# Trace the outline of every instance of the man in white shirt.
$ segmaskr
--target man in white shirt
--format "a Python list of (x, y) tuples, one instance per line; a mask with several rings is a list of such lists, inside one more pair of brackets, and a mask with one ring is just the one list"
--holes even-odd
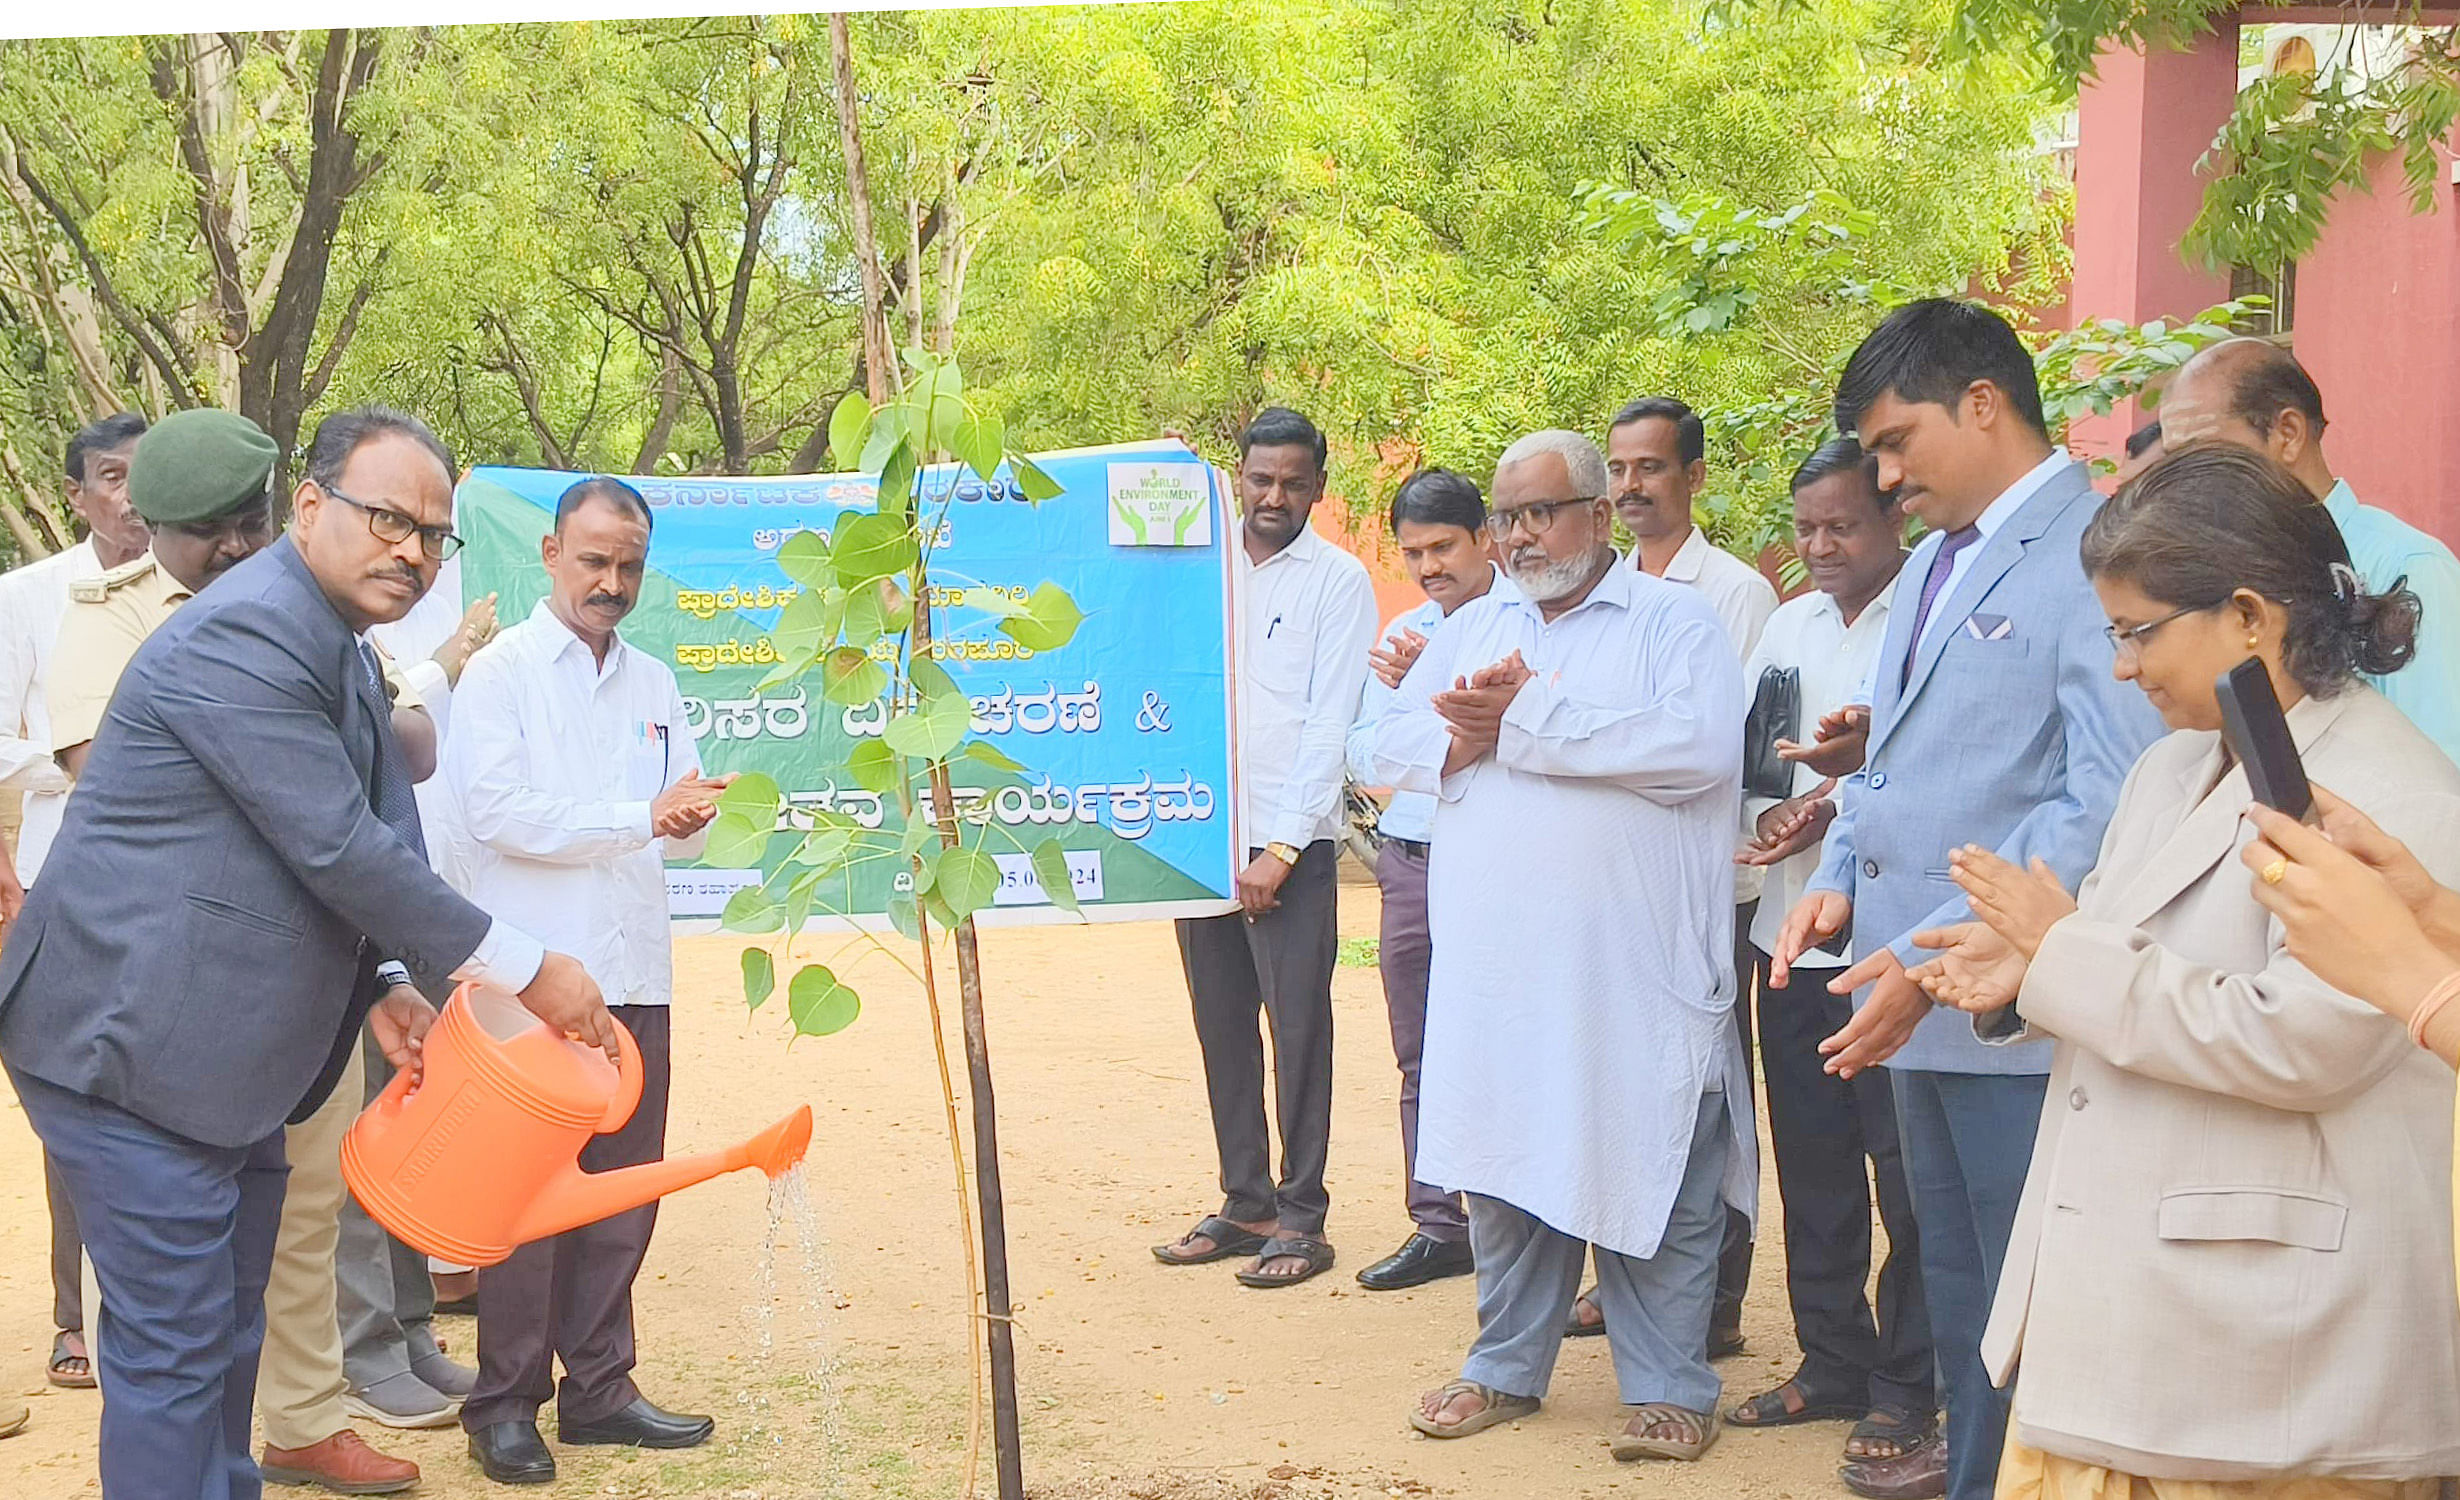
[[(1693, 520), (1693, 499), (1706, 482), (1704, 423), (1686, 403), (1672, 397), (1650, 396), (1627, 403), (1608, 423), (1608, 473), (1617, 513), (1635, 540), (1628, 560), (1633, 568), (1697, 590), (1715, 611), (1730, 640), (1738, 665), (1751, 655), (1778, 602), (1774, 588), (1754, 567), (1715, 546)], [(1710, 1332), (1710, 1358), (1723, 1358), (1742, 1350), (1741, 1309), (1747, 1292), (1752, 1250), (1749, 1224), (1738, 1214), (1729, 1217), (1720, 1256), (1717, 1305)], [(1733, 941), (1738, 987), (1734, 1016), (1747, 1064), (1752, 1051), (1751, 1018), (1759, 966), (1747, 936), (1756, 915), (1760, 893), (1760, 871), (1747, 867), (1736, 872)], [(1593, 1294), (1582, 1295), (1567, 1331), (1573, 1336), (1595, 1336), (1603, 1326)]]
[[(591, 477), (565, 491), (541, 553), (552, 587), (546, 600), (470, 662), (455, 693), (445, 775), (475, 852), (471, 897), (488, 911), (577, 956), (637, 1042), (646, 1081), (630, 1121), (584, 1148), (582, 1169), (607, 1170), (662, 1158), (671, 1072), (672, 959), (664, 859), (696, 851), (727, 778), (707, 779), (671, 668), (623, 641), (616, 628), (639, 599), (652, 519), (641, 495), (618, 479)], [(643, 1397), (630, 1376), (635, 1360), (631, 1289), (655, 1226), (655, 1203), (522, 1247), (479, 1279), (479, 1376), (461, 1411), (472, 1454), (496, 1482), (547, 1483), (556, 1469), (534, 1420), (550, 1394), (558, 1398), (560, 1442), (682, 1449), (708, 1440), (712, 1419), (666, 1412)], [(565, 1372), (559, 1392), (552, 1376), (559, 1357)]]
[[(1786, 986), (1764, 985), (1758, 1003), (1760, 1059), (1784, 1213), (1787, 1286), (1802, 1360), (1793, 1376), (1728, 1412), (1736, 1427), (1769, 1427), (1847, 1418), (1859, 1423), (1844, 1447), (1849, 1461), (1890, 1460), (1934, 1440), (1935, 1380), (1914, 1223), (1886, 1069), (1868, 1069), (1847, 1080), (1827, 1073), (1817, 1044), (1850, 1020), (1851, 1000), (1826, 993), (1825, 984), (1847, 962), (1841, 954), (1814, 949), (1795, 961)], [(1904, 555), (1902, 509), (1877, 487), (1874, 464), (1854, 439), (1841, 437), (1816, 450), (1792, 476), (1796, 546), (1815, 588), (1779, 606), (1744, 674), (1747, 687), (1772, 668), (1798, 674), (1800, 722), (1794, 736), (1846, 704), (1867, 702), (1862, 684), (1879, 656)], [(1818, 869), (1820, 841), (1836, 811), (1835, 781), (1795, 762), (1792, 796), (1746, 798), (1755, 833), (1738, 860), (1768, 872), (1769, 886), (1749, 936), (1764, 964), (1786, 915)], [(1871, 1269), (1873, 1184), (1888, 1240), (1875, 1313), (1866, 1291)]]
[[(1328, 1200), (1324, 1184), (1332, 1098), (1331, 979), (1336, 958), (1336, 840), (1342, 826), (1345, 742), (1357, 711), (1377, 622), (1372, 589), (1363, 564), (1317, 537), (1306, 522), (1325, 485), (1327, 443), (1312, 421), (1278, 406), (1261, 412), (1242, 435), (1238, 485), (1243, 517), (1233, 563), (1238, 619), (1239, 771), (1248, 860), (1236, 878), (1237, 912), (1177, 922), (1220, 1161), (1225, 1205), (1177, 1240), (1152, 1250), (1164, 1264), (1189, 1265), (1253, 1256), (1238, 1280), (1254, 1288), (1295, 1285), (1331, 1267), (1334, 1252), (1323, 1236)], [(1271, 1025), (1282, 1172), (1275, 1182), (1263, 1106), (1264, 1054), (1258, 1011)]]
[[(1394, 1254), (1360, 1271), (1356, 1280), (1370, 1290), (1399, 1290), (1473, 1270), (1466, 1213), (1460, 1198), (1416, 1179), (1415, 1163), (1421, 1065), (1432, 942), (1427, 909), (1427, 874), (1435, 798), (1421, 792), (1394, 791), (1378, 820), (1378, 882), (1382, 892), (1378, 959), (1401, 1084), (1400, 1109), (1407, 1206), (1414, 1232)], [(1483, 495), (1472, 479), (1432, 467), (1409, 476), (1395, 493), (1389, 517), (1404, 565), (1429, 598), (1392, 620), (1372, 654), (1359, 717), (1348, 738), (1351, 773), (1372, 784), (1371, 754), (1375, 730), (1404, 676), (1446, 617), (1497, 587), (1510, 590), (1494, 560)]]
[(1542, 431), (1512, 444), (1497, 466), (1492, 524), (1519, 598), (1494, 593), (1461, 609), (1430, 642), (1374, 736), (1376, 780), (1437, 797), (1429, 894), (1435, 949), (1424, 1055), (1418, 1166), (1430, 1181), (1466, 1192), (1477, 1268), (1479, 1332), (1457, 1380), (1421, 1398), (1411, 1422), (1430, 1437), (1455, 1438), (1534, 1412), (1549, 1383), (1584, 1260), (1594, 1245), (1619, 1391), (1633, 1413), (1611, 1442), (1616, 1458), (1697, 1459), (1716, 1439), (1719, 1378), (1705, 1357), (1725, 1208), (1754, 1209), (1756, 1151), (1729, 1008), (1735, 1000), (1728, 935), (1744, 712), (1740, 668), (1714, 615), (1697, 593), (1616, 564), (1602, 454), (1580, 434)]
[[(148, 425), (140, 415), (122, 412), (88, 425), (72, 437), (65, 450), (65, 496), (70, 509), (86, 525), (88, 536), (61, 552), (0, 574), (0, 785), (23, 795), (12, 885), (32, 885), (59, 827), (71, 780), (53, 757), (45, 688), (48, 665), (72, 583), (97, 577), (145, 553), (151, 533), (127, 497), (127, 477), (136, 444)], [(56, 1334), (47, 1373), (54, 1384), (87, 1388), (95, 1383), (83, 1335), (81, 1252), (73, 1205), (47, 1159), (46, 1183), (51, 1215)]]

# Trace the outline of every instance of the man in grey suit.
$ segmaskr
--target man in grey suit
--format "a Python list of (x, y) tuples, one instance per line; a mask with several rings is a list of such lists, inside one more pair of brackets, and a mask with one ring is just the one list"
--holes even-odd
[[(1855, 1018), (1821, 1047), (1841, 1076), (1888, 1060), (1948, 1416), (1944, 1482), (1950, 1500), (1990, 1500), (2008, 1407), (1985, 1373), (1978, 1349), (2028, 1167), (2051, 1058), (2045, 1044), (1985, 1049), (1957, 1011), (1938, 1012), (1907, 975), (1913, 932), (1972, 919), (1948, 873), (1949, 851), (1968, 842), (1993, 848), (2021, 868), (2041, 859), (2072, 889), (2092, 865), (2126, 771), (2163, 728), (2142, 696), (2114, 679), (2105, 621), (2080, 565), (2079, 536), (2100, 503), (2084, 469), (2048, 440), (2032, 358), (2003, 319), (1976, 304), (1930, 299), (1894, 312), (1856, 350), (1838, 384), (1835, 420), (1877, 458), (1878, 481), (1933, 530), (1908, 559), (1874, 671), (1868, 756), (1827, 835), (1821, 865), (1777, 940), (1772, 983), (1809, 947), (1851, 926), (1856, 962), (1829, 986), (1858, 996)], [(1898, 1459), (1847, 1464), (1845, 1482), (1863, 1495), (1939, 1494), (1934, 1444)]]
[(477, 976), (516, 990), (541, 1019), (612, 1051), (617, 1037), (597, 989), (577, 963), (490, 919), (444, 886), (419, 854), (410, 783), (373, 658), (358, 633), (403, 614), (429, 585), (446, 550), (454, 465), (443, 445), (413, 418), (385, 412), (349, 414), (347, 454), (315, 453), (295, 497), (292, 533), (218, 579), (151, 636), (129, 663), (93, 744), (51, 863), (0, 955), (0, 1054), (31, 1123), (65, 1175), (103, 1292), (100, 1472), (105, 1500), (257, 1500), (262, 1484), (247, 1446), (266, 1283), (286, 1176), (282, 1125), (305, 1118), (329, 1094), (365, 1018), (394, 1062), (413, 1068), (433, 1011), (408, 983), (377, 980), (380, 961), (422, 983)]

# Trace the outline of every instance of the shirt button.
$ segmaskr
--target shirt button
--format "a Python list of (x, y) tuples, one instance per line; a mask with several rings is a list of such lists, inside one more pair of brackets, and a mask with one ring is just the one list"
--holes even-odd
[(2081, 1111), (2089, 1104), (2089, 1096), (2084, 1088), (2078, 1086), (2071, 1089), (2068, 1100), (2072, 1110)]
[(1867, 785), (1873, 791), (1884, 787), (1887, 780), (1885, 773), (1875, 773), (1868, 778)]
[(1865, 878), (1875, 879), (1879, 876), (1880, 868), (1875, 860), (1866, 860), (1862, 867), (1862, 872)]

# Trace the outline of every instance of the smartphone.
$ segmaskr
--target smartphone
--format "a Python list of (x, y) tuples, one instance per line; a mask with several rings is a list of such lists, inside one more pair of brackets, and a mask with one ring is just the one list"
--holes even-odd
[(2262, 661), (2251, 657), (2217, 678), (2216, 690), (2223, 721), (2223, 736), (2233, 755), (2245, 769), (2254, 799), (2291, 817), (2304, 820), (2313, 806), (2310, 787), (2283, 712)]

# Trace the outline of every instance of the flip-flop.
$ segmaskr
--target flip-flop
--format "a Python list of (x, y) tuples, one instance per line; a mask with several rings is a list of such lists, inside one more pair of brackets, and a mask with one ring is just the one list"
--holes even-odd
[[(1715, 1444), (1723, 1425), (1716, 1412), (1697, 1412), (1668, 1403), (1649, 1403), (1633, 1408), (1631, 1421), (1612, 1438), (1610, 1449), (1613, 1458), (1621, 1463), (1650, 1458), (1689, 1462), (1698, 1460)], [(1634, 1422), (1643, 1428), (1677, 1417), (1698, 1425), (1702, 1436), (1695, 1442), (1638, 1436), (1629, 1429)]]
[[(93, 1389), (99, 1382), (94, 1374), (90, 1355), (78, 1355), (68, 1348), (69, 1332), (61, 1331), (55, 1335), (51, 1358), (47, 1371), (47, 1379), (52, 1386), (67, 1389)], [(84, 1362), (86, 1369), (81, 1374), (63, 1368), (72, 1361)]]
[[(1258, 1253), (1268, 1241), (1265, 1237), (1218, 1216), (1209, 1216), (1201, 1221), (1178, 1242), (1151, 1247), (1156, 1259), (1167, 1265), (1190, 1266), (1207, 1264), (1226, 1259), (1250, 1257)], [(1180, 1250), (1186, 1240), (1200, 1236), (1211, 1239), (1213, 1248), (1203, 1253)]]
[(1439, 1408), (1448, 1405), (1457, 1396), (1464, 1393), (1477, 1394), (1484, 1404), (1481, 1410), (1453, 1425), (1440, 1424), (1427, 1416), (1422, 1407), (1411, 1412), (1409, 1421), (1416, 1430), (1432, 1438), (1447, 1439), (1465, 1437), (1502, 1423), (1519, 1420), (1540, 1410), (1540, 1398), (1505, 1394), (1476, 1382), (1454, 1381), (1441, 1388)]
[[(1752, 1397), (1727, 1410), (1726, 1421), (1740, 1428), (1772, 1428), (1813, 1422), (1847, 1420), (1862, 1416), (1868, 1409), (1860, 1402), (1814, 1400), (1797, 1379), (1789, 1379), (1778, 1387)], [(1794, 1391), (1805, 1403), (1798, 1409), (1788, 1408), (1784, 1392)]]
[(1276, 1235), (1264, 1241), (1255, 1253), (1258, 1265), (1276, 1258), (1289, 1257), (1303, 1259), (1306, 1268), (1293, 1275), (1272, 1275), (1255, 1268), (1244, 1269), (1234, 1274), (1240, 1283), (1250, 1287), (1268, 1289), (1295, 1285), (1310, 1279), (1333, 1267), (1335, 1256), (1333, 1247), (1311, 1237), (1284, 1233)]
[[(1567, 1315), (1563, 1336), (1567, 1338), (1603, 1337), (1606, 1329), (1602, 1316), (1602, 1306), (1596, 1302), (1597, 1288), (1593, 1287), (1579, 1295), (1572, 1310)], [(1583, 1302), (1600, 1309), (1601, 1317), (1597, 1323), (1584, 1323), (1579, 1316), (1579, 1307)]]

